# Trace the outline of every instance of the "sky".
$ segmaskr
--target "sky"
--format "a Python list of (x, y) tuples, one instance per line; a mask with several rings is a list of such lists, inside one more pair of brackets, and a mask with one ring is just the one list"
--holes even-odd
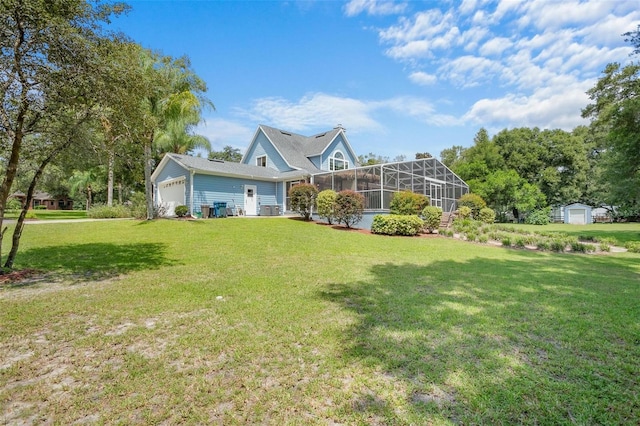
[(342, 124), (355, 153), (414, 159), (416, 153), (428, 152), (439, 158), (441, 150), (457, 145), (472, 147), (475, 134), (483, 127), (492, 135), (505, 128), (530, 127), (568, 130), (589, 123), (581, 118), (581, 109), (590, 103), (586, 91), (593, 87), (608, 62), (628, 63), (632, 49), (621, 34), (637, 29), (640, 24), (640, 9), (636, 0), (497, 1), (481, 0), (445, 1), (389, 1), (367, 0), (335, 1), (148, 1), (128, 1), (133, 10), (113, 20), (109, 29), (122, 32), (144, 47), (175, 57), (189, 56), (194, 71), (208, 84), (207, 96), (216, 107), (203, 113), (204, 122), (195, 130), (209, 139), (215, 151), (229, 145), (244, 152), (260, 123), (310, 137)]

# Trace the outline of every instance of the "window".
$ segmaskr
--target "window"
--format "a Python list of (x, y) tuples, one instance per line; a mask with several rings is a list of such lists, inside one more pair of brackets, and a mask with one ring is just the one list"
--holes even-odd
[(267, 165), (267, 159), (266, 154), (265, 156), (261, 156), (256, 158), (256, 165), (260, 167), (266, 167)]
[(348, 163), (341, 151), (336, 151), (329, 159), (329, 169), (333, 171), (341, 170), (350, 168)]

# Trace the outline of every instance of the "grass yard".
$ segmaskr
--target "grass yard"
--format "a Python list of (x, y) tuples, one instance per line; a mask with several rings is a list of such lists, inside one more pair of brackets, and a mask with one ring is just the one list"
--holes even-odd
[[(17, 266), (49, 271), (49, 275), (25, 285), (0, 288), (0, 420), (9, 424), (314, 424), (638, 424), (640, 416), (640, 254), (627, 253), (600, 255), (561, 254), (500, 248), (435, 237), (417, 238), (383, 237), (282, 218), (245, 219), (233, 218), (202, 221), (124, 221), (51, 224), (26, 227)], [(617, 238), (640, 239), (637, 224), (622, 228)]]
[[(31, 212), (35, 215), (37, 220), (52, 220), (83, 219), (87, 218), (86, 210), (48, 210), (32, 209)], [(20, 211), (16, 210), (10, 210), (6, 212), (5, 217), (7, 219), (16, 219), (19, 217)]]

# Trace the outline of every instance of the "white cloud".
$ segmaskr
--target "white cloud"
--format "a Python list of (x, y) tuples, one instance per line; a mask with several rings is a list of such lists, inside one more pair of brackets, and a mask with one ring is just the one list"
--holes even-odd
[(476, 123), (483, 126), (506, 127), (525, 127), (558, 128), (570, 131), (578, 125), (587, 124), (587, 121), (581, 118), (581, 109), (587, 105), (589, 100), (585, 92), (592, 85), (593, 81), (588, 82), (577, 82), (560, 90), (556, 87), (552, 89), (539, 89), (528, 95), (508, 94), (501, 98), (478, 100), (463, 117), (464, 121)]
[(467, 55), (468, 56), (462, 56), (449, 62), (442, 66), (439, 70), (445, 78), (452, 82), (456, 87), (474, 87), (484, 81), (490, 80), (493, 76), (499, 73), (503, 66), (498, 62), (485, 58)]
[(447, 126), (459, 124), (459, 120), (455, 117), (449, 115), (436, 113), (433, 105), (421, 98), (408, 96), (402, 96), (380, 102), (378, 107), (389, 109), (400, 114), (418, 119), (420, 121), (437, 126)]
[(297, 132), (326, 127), (328, 123), (336, 124), (342, 123), (350, 129), (356, 132), (361, 131), (372, 131), (381, 128), (380, 124), (372, 118), (371, 113), (375, 108), (374, 104), (351, 98), (340, 97), (319, 93), (313, 93), (305, 96), (295, 103), (280, 97), (263, 98), (255, 100), (250, 110), (242, 112), (254, 121)]
[(365, 11), (369, 15), (388, 15), (401, 13), (405, 11), (407, 7), (407, 3), (397, 3), (390, 1), (368, 0), (352, 0), (344, 6), (344, 11), (347, 16), (355, 16)]
[(484, 56), (498, 56), (505, 52), (508, 48), (512, 46), (512, 43), (510, 39), (503, 37), (496, 37), (483, 44), (479, 49), (479, 53)]
[(410, 80), (416, 84), (423, 86), (427, 86), (435, 84), (437, 81), (437, 76), (423, 72), (413, 72), (409, 77)]
[(211, 143), (213, 150), (219, 150), (225, 146), (230, 145), (235, 148), (239, 148), (244, 149), (253, 136), (256, 128), (249, 128), (233, 121), (214, 118), (208, 118), (196, 128), (195, 133), (207, 137)]

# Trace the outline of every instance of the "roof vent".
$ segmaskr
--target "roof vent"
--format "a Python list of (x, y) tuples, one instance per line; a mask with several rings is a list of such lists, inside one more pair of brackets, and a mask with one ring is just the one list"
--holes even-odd
[(317, 134), (316, 138), (320, 138), (325, 136), (327, 134), (325, 133), (322, 134), (318, 135)]
[(291, 133), (283, 132), (285, 131), (281, 131), (280, 130), (281, 134), (289, 136), (292, 136)]
[(209, 161), (213, 162), (224, 163), (224, 160), (215, 158), (211, 158), (213, 159), (209, 159)]

